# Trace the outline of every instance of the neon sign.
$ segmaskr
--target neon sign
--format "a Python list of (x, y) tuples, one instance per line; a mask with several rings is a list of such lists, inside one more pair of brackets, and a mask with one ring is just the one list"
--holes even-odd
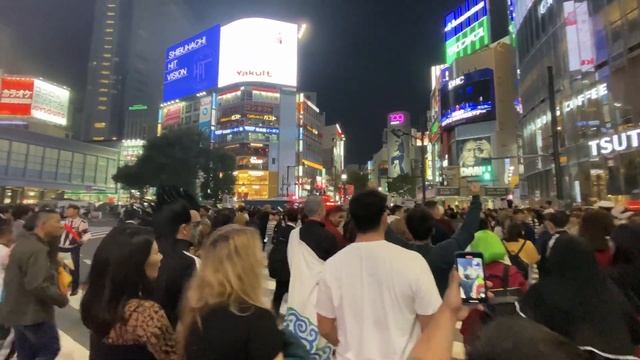
[(388, 113), (387, 119), (388, 117), (388, 124), (391, 125), (399, 125), (404, 124), (407, 117), (407, 114), (404, 112), (394, 112), (389, 114)]
[(463, 32), (470, 27), (487, 16), (487, 12), (488, 8), (485, 0), (467, 0), (457, 8), (446, 15), (444, 22), (445, 41), (447, 42)]
[(603, 83), (590, 89), (579, 95), (574, 97), (568, 101), (563, 104), (564, 112), (567, 112), (580, 106), (581, 106), (589, 100), (596, 100), (608, 94), (607, 84)]
[(450, 90), (459, 85), (464, 83), (464, 76), (461, 76), (457, 78), (448, 82), (448, 89)]
[(623, 151), (629, 148), (629, 146), (635, 148), (639, 147), (638, 134), (640, 134), (640, 129), (637, 129), (629, 131), (620, 134), (616, 134), (612, 136), (608, 136), (595, 140), (589, 141), (592, 156), (605, 155), (610, 153), (613, 151)]
[(241, 126), (236, 128), (216, 130), (214, 133), (216, 135), (224, 135), (232, 133), (244, 131), (261, 133), (270, 134), (279, 134), (279, 128), (268, 128), (252, 126)]

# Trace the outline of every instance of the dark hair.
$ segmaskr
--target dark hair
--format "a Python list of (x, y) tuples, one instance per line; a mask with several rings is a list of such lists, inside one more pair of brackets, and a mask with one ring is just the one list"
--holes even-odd
[(513, 210), (512, 215), (518, 215), (525, 214), (525, 211), (523, 209), (519, 208)]
[(614, 228), (614, 224), (612, 216), (607, 211), (597, 209), (597, 210), (589, 211), (583, 215), (579, 230), (579, 235), (585, 239), (586, 239), (593, 251), (605, 250), (609, 248), (608, 238), (611, 234)]
[(132, 207), (128, 207), (123, 210), (122, 215), (122, 220), (125, 221), (133, 221), (137, 219), (138, 219), (139, 212), (135, 209)]
[(391, 215), (395, 215), (397, 212), (402, 210), (403, 208), (403, 206), (399, 205), (393, 205), (390, 209), (389, 211)]
[(170, 248), (171, 248), (178, 231), (181, 225), (191, 223), (191, 218), (190, 209), (188, 203), (182, 200), (176, 200), (163, 206), (158, 213), (154, 215), (153, 219), (155, 235), (162, 252), (166, 252)]
[(385, 215), (387, 198), (384, 194), (376, 190), (370, 189), (357, 194), (350, 200), (349, 207), (349, 213), (358, 233), (366, 233), (371, 232), (380, 227), (383, 215)]
[(87, 290), (81, 302), (81, 317), (83, 324), (101, 339), (107, 336), (115, 324), (124, 320), (124, 309), (129, 300), (141, 297), (145, 299), (151, 296), (151, 282), (145, 271), (145, 264), (150, 255), (154, 239), (153, 229), (129, 224), (113, 228), (105, 237), (97, 248), (92, 261), (92, 265), (89, 273)]
[(430, 239), (433, 233), (435, 224), (435, 220), (433, 216), (427, 208), (423, 206), (415, 207), (408, 212), (405, 217), (405, 221), (408, 231), (416, 241), (425, 241)]
[(289, 208), (287, 208), (284, 213), (284, 216), (286, 220), (287, 221), (295, 223), (298, 221), (299, 217), (299, 210), (295, 208), (291, 207)]
[(551, 223), (557, 228), (562, 228), (566, 227), (569, 221), (569, 217), (566, 212), (562, 211), (554, 211), (556, 212), (546, 214), (546, 218), (545, 220), (550, 222)]
[(212, 231), (220, 228), (226, 225), (233, 223), (236, 215), (234, 210), (229, 208), (225, 208), (220, 210), (215, 213), (211, 221), (211, 225)]
[(238, 205), (237, 211), (238, 213), (242, 212), (246, 212), (247, 210), (247, 209), (244, 205), (240, 205), (239, 207)]
[(80, 207), (78, 205), (74, 204), (69, 204), (67, 207), (67, 209), (74, 209), (78, 211), (80, 210)]
[(348, 218), (343, 225), (343, 232), (344, 232), (343, 236), (344, 240), (348, 243), (354, 243), (357, 237), (357, 230), (351, 218)]
[(509, 360), (513, 359), (528, 360), (548, 359), (559, 360), (586, 360), (591, 359), (574, 344), (565, 338), (530, 320), (520, 317), (511, 316), (497, 318), (482, 329), (477, 339), (468, 350), (466, 360)]
[(208, 213), (211, 209), (209, 206), (205, 205), (201, 205), (200, 208), (200, 210), (204, 210)]
[(479, 223), (478, 227), (478, 231), (485, 230), (489, 230), (490, 228), (489, 223), (486, 217), (481, 217)]
[(503, 239), (507, 242), (518, 242), (520, 238), (524, 238), (524, 230), (522, 226), (518, 223), (514, 221), (511, 221), (507, 227), (506, 230), (505, 239)]
[(636, 224), (621, 224), (615, 228), (611, 234), (612, 241), (614, 242), (616, 250), (613, 257), (613, 265), (626, 264), (640, 264), (640, 225)]
[(14, 220), (21, 220), (25, 218), (28, 215), (34, 212), (33, 208), (27, 205), (22, 204), (18, 204), (12, 209), (11, 214)]

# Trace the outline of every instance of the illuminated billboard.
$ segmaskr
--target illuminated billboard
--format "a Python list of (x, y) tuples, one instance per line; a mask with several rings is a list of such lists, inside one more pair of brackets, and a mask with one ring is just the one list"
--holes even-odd
[(19, 116), (30, 117), (63, 126), (67, 125), (68, 107), (70, 93), (68, 89), (49, 83), (40, 79), (35, 79), (27, 77), (16, 77), (6, 76), (0, 78), (0, 116)]
[(35, 78), (34, 83), (34, 90), (33, 99), (31, 107), (31, 115), (32, 117), (64, 126), (67, 125), (68, 107), (70, 94), (69, 90)]
[[(457, 141), (457, 151), (458, 161), (460, 168), (460, 177), (480, 176), (491, 171), (491, 165), (487, 161), (491, 160), (492, 155), (491, 140), (489, 136), (466, 139)], [(490, 169), (486, 169), (487, 165)]]
[(162, 128), (176, 125), (181, 123), (182, 115), (183, 103), (176, 103), (178, 104), (173, 104), (165, 107), (161, 109), (161, 120)]
[(444, 128), (465, 123), (483, 121), (495, 120), (495, 96), (493, 78), (493, 70), (488, 68), (483, 68), (463, 75), (457, 78), (449, 80), (443, 80), (440, 89), (440, 112), (441, 126)]
[(210, 28), (167, 48), (165, 55), (165, 61), (163, 85), (163, 101), (165, 102), (193, 95), (217, 87), (218, 81), (218, 65), (220, 45), (220, 25), (216, 25)]
[(488, 7), (487, 0), (466, 0), (463, 4), (446, 15), (444, 23), (446, 63), (451, 64), (456, 58), (470, 54), (481, 48), (490, 44), (490, 29), (488, 17)]
[(563, 3), (563, 17), (567, 41), (568, 66), (570, 71), (575, 71), (579, 70), (584, 72), (593, 70), (595, 63), (595, 50), (594, 41), (592, 33), (592, 26), (587, 4), (583, 2), (567, 1)]
[(388, 114), (387, 117), (389, 126), (390, 125), (404, 125), (409, 119), (409, 115), (407, 112), (401, 111), (396, 111), (398, 112), (393, 112)]
[(297, 25), (269, 19), (257, 18), (249, 18), (236, 21), (222, 27), (220, 37), (219, 82), (219, 87), (241, 82), (261, 82), (296, 87), (297, 83)]
[(31, 78), (7, 77), (0, 77), (0, 116), (31, 116), (31, 105), (33, 100), (34, 80)]

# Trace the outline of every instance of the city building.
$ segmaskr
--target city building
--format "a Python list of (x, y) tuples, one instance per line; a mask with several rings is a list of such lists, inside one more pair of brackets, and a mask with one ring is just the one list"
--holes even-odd
[(325, 126), (322, 130), (322, 143), (323, 159), (322, 163), (325, 170), (325, 191), (328, 195), (338, 199), (340, 195), (340, 186), (343, 185), (343, 175), (345, 175), (344, 153), (346, 138), (339, 124)]
[[(524, 196), (532, 203), (560, 197), (557, 190), (559, 184), (563, 194), (562, 200), (585, 204), (605, 199), (623, 202), (640, 187), (640, 158), (638, 150), (638, 135), (640, 127), (640, 105), (637, 100), (637, 79), (640, 74), (640, 12), (637, 2), (587, 0), (585, 1), (539, 2), (529, 1), (517, 2), (515, 23), (520, 79), (520, 94), (523, 112), (521, 122), (524, 158)], [(559, 151), (559, 174), (554, 170), (553, 147), (554, 130), (552, 132), (548, 74), (549, 68), (553, 72), (555, 112), (558, 121), (557, 136)]]
[(40, 78), (14, 75), (0, 76), (0, 204), (23, 203), (36, 203), (42, 200), (70, 198), (79, 200), (102, 201), (116, 201), (116, 185), (111, 178), (117, 169), (119, 156), (118, 150), (69, 139), (69, 106), (70, 90)]
[[(455, 197), (468, 195), (466, 183), (470, 181), (480, 181), (485, 187), (485, 196), (491, 200), (507, 197), (512, 193), (517, 177), (513, 176), (518, 164), (517, 132), (519, 115), (514, 104), (518, 96), (516, 86), (516, 51), (510, 43), (508, 16), (510, 9), (506, 1), (468, 1), (445, 17), (445, 49), (448, 55), (452, 48), (457, 49), (453, 57), (447, 56), (448, 67), (437, 66), (432, 69), (432, 82), (429, 139), (431, 143), (431, 169), (425, 176), (437, 185), (433, 196)], [(468, 31), (484, 33), (486, 38), (468, 41), (464, 37), (473, 37)]]
[(98, 0), (95, 5), (94, 18), (94, 24), (88, 68), (86, 89), (84, 93), (84, 104), (81, 124), (79, 129), (80, 133), (78, 137), (84, 141), (99, 142), (109, 142), (122, 140), (124, 133), (125, 106), (124, 97), (124, 83), (126, 76), (129, 45), (129, 38), (132, 26), (132, 7), (134, 2), (118, 0)]
[[(324, 125), (324, 116), (308, 98), (297, 93), (297, 25), (269, 19), (250, 18), (237, 20), (223, 26), (215, 25), (169, 47), (165, 55), (163, 98), (159, 114), (159, 127), (164, 131), (183, 126), (197, 126), (204, 132), (210, 135), (213, 146), (223, 148), (236, 158), (236, 182), (234, 189), (237, 200), (274, 198), (280, 196), (300, 195), (304, 186), (302, 178), (305, 174), (319, 171), (322, 166), (320, 130)], [(246, 49), (269, 55), (264, 57), (244, 56)]]

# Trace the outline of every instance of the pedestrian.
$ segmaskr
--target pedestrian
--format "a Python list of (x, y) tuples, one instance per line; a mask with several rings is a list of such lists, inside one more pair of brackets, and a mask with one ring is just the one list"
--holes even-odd
[(59, 214), (53, 210), (42, 210), (33, 215), (34, 231), (25, 234), (13, 247), (5, 273), (3, 295), (4, 299), (0, 307), (1, 318), (4, 325), (12, 326), (15, 334), (15, 343), (18, 359), (38, 359), (47, 360), (56, 358), (60, 350), (58, 331), (55, 323), (54, 306), (62, 308), (68, 304), (68, 298), (59, 286), (57, 275), (59, 264), (57, 259), (59, 239), (64, 230)]
[(516, 262), (523, 262), (526, 267), (539, 263), (540, 256), (535, 246), (531, 241), (524, 239), (524, 231), (521, 224), (512, 221), (508, 226), (506, 231), (506, 235), (504, 239), (504, 245), (510, 258), (519, 259), (519, 261), (515, 260), (511, 263), (515, 265)]
[(298, 210), (294, 208), (288, 208), (284, 214), (284, 220), (285, 224), (278, 227), (273, 239), (273, 247), (268, 258), (268, 268), (270, 277), (275, 279), (275, 288), (272, 301), (272, 308), (276, 315), (280, 315), (280, 309), (283, 297), (288, 292), (290, 277), (290, 272), (287, 254), (287, 250), (290, 234), (296, 228), (298, 220)]
[(349, 202), (349, 213), (358, 232), (356, 242), (348, 246), (327, 261), (317, 294), (317, 311), (318, 325), (321, 335), (336, 347), (337, 359), (381, 359), (390, 360), (407, 358), (420, 333), (441, 303), (436, 285), (428, 265), (419, 254), (385, 241), (384, 237), (388, 222), (385, 207), (387, 199), (385, 195), (376, 190), (368, 190), (355, 195)]
[[(435, 200), (430, 200), (425, 202), (424, 206), (428, 212), (429, 211), (432, 216), (434, 220), (434, 232), (432, 236), (430, 236), (431, 243), (435, 245), (450, 238), (454, 234), (455, 230), (450, 219), (444, 215), (443, 209)], [(453, 208), (448, 207), (450, 213), (454, 212)]]
[(607, 212), (599, 209), (586, 212), (583, 216), (579, 229), (579, 236), (586, 240), (590, 247), (594, 252), (597, 262), (601, 268), (606, 268), (612, 263), (613, 257), (613, 250), (610, 235), (614, 228), (614, 224), (612, 216)]
[(205, 205), (201, 205), (199, 211), (199, 212), (201, 219), (209, 218), (211, 212), (211, 208), (209, 206)]
[(155, 284), (155, 299), (163, 308), (171, 324), (175, 327), (178, 319), (178, 310), (184, 287), (196, 269), (199, 260), (188, 251), (196, 241), (192, 238), (196, 236), (200, 220), (199, 213), (194, 210), (190, 210), (188, 204), (181, 200), (177, 200), (162, 207), (159, 213), (154, 215), (154, 229), (159, 248), (163, 256), (163, 260), (160, 267), (158, 278)]
[(34, 211), (32, 207), (28, 205), (22, 204), (18, 204), (13, 208), (11, 212), (11, 216), (13, 220), (13, 233), (17, 236), (21, 236), (22, 232), (24, 231), (24, 227), (25, 221)]
[(416, 242), (411, 243), (401, 238), (388, 228), (385, 234), (386, 240), (410, 250), (418, 252), (428, 263), (441, 295), (443, 295), (447, 287), (449, 272), (454, 265), (456, 252), (465, 251), (474, 238), (475, 231), (477, 231), (482, 209), (482, 205), (478, 193), (480, 188), (478, 184), (473, 184), (470, 189), (473, 194), (467, 215), (464, 221), (456, 233), (450, 238), (433, 246), (430, 240), (434, 230), (434, 217), (425, 207), (418, 206), (410, 210), (405, 217), (407, 228)]
[[(514, 294), (518, 288), (522, 292), (526, 290), (527, 282), (525, 275), (517, 266), (509, 263), (506, 249), (499, 237), (489, 229), (489, 225), (486, 219), (480, 219), (479, 231), (475, 233), (474, 239), (470, 246), (471, 251), (478, 252), (483, 255), (484, 263), (484, 279), (492, 283), (492, 289), (508, 289)], [(462, 323), (460, 331), (464, 338), (464, 342), (467, 347), (471, 345), (482, 330), (482, 326), (490, 320), (493, 315), (490, 312), (477, 309), (473, 309)], [(515, 223), (511, 225), (520, 226)]]
[(94, 255), (89, 275), (87, 289), (81, 303), (80, 311), (83, 324), (90, 330), (90, 359), (95, 360), (126, 359), (133, 360), (160, 359), (177, 359), (175, 333), (161, 306), (153, 300), (153, 283), (157, 278), (162, 258), (152, 229), (130, 224), (126, 224), (112, 229), (101, 242)]
[(265, 253), (268, 255), (271, 250), (273, 246), (273, 240), (274, 232), (275, 228), (279, 221), (279, 214), (275, 211), (269, 211), (268, 214), (268, 220), (265, 232)]
[(551, 330), (571, 340), (583, 349), (606, 357), (620, 358), (636, 355), (635, 345), (640, 344), (640, 324), (633, 310), (620, 291), (599, 268), (592, 250), (582, 239), (567, 235), (552, 246), (548, 258), (545, 272), (538, 283), (531, 286), (520, 302), (521, 314), (545, 326)]
[(74, 267), (71, 269), (72, 285), (70, 297), (78, 294), (80, 279), (80, 254), (81, 246), (90, 240), (91, 236), (87, 220), (80, 217), (80, 209), (78, 205), (74, 204), (69, 204), (65, 210), (64, 231), (60, 240), (59, 249), (60, 253), (69, 253)]
[(237, 225), (228, 225), (215, 231), (202, 247), (202, 267), (194, 276), (187, 286), (181, 313), (181, 324), (179, 338), (181, 358), (202, 360), (209, 359), (248, 359), (265, 360), (282, 359), (283, 345), (283, 337), (277, 326), (273, 313), (263, 303), (263, 272), (262, 262), (263, 256), (260, 245), (258, 232), (254, 229)]
[(317, 196), (308, 196), (304, 204), (303, 211), (308, 218), (301, 227), (293, 230), (290, 235), (287, 252), (291, 275), (289, 288), (287, 313), (285, 317), (284, 327), (289, 330), (298, 338), (304, 340), (307, 350), (315, 356), (323, 359), (332, 352), (332, 348), (322, 337), (309, 335), (318, 333), (316, 322), (316, 303), (319, 281), (323, 271), (325, 262), (338, 251), (336, 238), (325, 228), (324, 220), (326, 211), (321, 198)]
[(233, 220), (233, 223), (239, 225), (246, 226), (248, 223), (249, 219), (248, 212), (245, 206), (242, 205), (237, 208), (236, 214)]
[(343, 234), (340, 230), (345, 222), (346, 216), (346, 211), (343, 207), (338, 205), (327, 210), (325, 218), (325, 227), (336, 239), (338, 245), (338, 249), (342, 249), (349, 244), (344, 240)]
[(614, 246), (616, 250), (614, 254), (611, 266), (605, 270), (614, 283), (618, 286), (632, 306), (636, 314), (640, 316), (640, 275), (640, 236), (640, 224), (621, 224), (614, 229), (611, 236)]
[[(589, 360), (594, 358), (579, 350), (577, 346), (567, 339), (530, 320), (519, 317), (503, 317), (495, 320), (484, 327), (478, 338), (470, 348), (466, 349), (466, 360), (537, 360), (542, 359), (565, 360)], [(409, 358), (415, 360), (432, 360), (453, 359), (452, 349), (454, 349), (454, 334), (457, 321), (465, 318), (471, 307), (463, 305), (460, 295), (460, 279), (456, 272), (452, 272), (447, 290), (442, 304), (431, 320), (417, 343), (414, 347)]]
[(224, 226), (232, 223), (236, 223), (235, 219), (238, 219), (238, 215), (243, 219), (242, 224), (238, 225), (246, 226), (247, 222), (244, 220), (244, 216), (241, 214), (236, 214), (234, 210), (230, 208), (225, 208), (217, 211), (213, 217), (211, 222), (211, 226), (212, 232)]
[(523, 209), (514, 209), (512, 215), (512, 221), (520, 224), (523, 229), (525, 239), (530, 241), (535, 244), (536, 240), (536, 235), (535, 231), (533, 227), (529, 222), (530, 218), (527, 214)]
[(404, 207), (401, 205), (396, 204), (392, 206), (391, 206), (389, 210), (388, 220), (389, 224), (396, 220), (404, 217)]
[[(0, 218), (0, 294), (3, 294), (4, 284), (3, 285), (6, 270), (8, 263), (12, 247), (13, 247), (15, 240), (11, 218), (7, 217), (8, 218)], [(13, 331), (10, 326), (0, 323), (0, 359), (8, 359), (15, 352), (14, 345), (14, 336)]]
[[(409, 242), (417, 241), (413, 237), (409, 231), (407, 227), (405, 218), (399, 218), (389, 223), (389, 229), (395, 234), (399, 236), (403, 239)], [(429, 241), (431, 240), (426, 240)]]
[(572, 210), (569, 217), (569, 222), (567, 226), (566, 225), (566, 229), (571, 235), (578, 236), (583, 214), (581, 210)]
[(545, 232), (536, 246), (538, 248), (538, 252), (541, 257), (539, 264), (540, 273), (543, 275), (545, 269), (546, 259), (555, 243), (563, 241), (566, 238), (570, 238), (571, 236), (566, 229), (567, 224), (568, 226), (569, 217), (565, 211), (556, 211), (555, 212), (546, 214), (545, 220), (544, 222), (546, 230)]

